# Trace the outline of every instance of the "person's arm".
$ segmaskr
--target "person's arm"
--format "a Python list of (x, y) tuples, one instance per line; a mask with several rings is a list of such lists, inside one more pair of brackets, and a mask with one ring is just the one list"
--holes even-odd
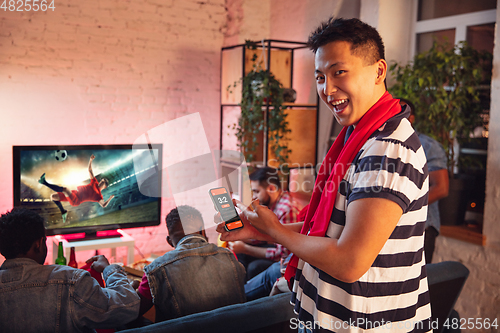
[(442, 146), (435, 140), (424, 135), (422, 135), (424, 141), (423, 147), (427, 160), (427, 164), (429, 172), (429, 186), (428, 203), (429, 205), (447, 196), (449, 189), (449, 178), (447, 166), (447, 156)]
[(89, 175), (91, 180), (95, 178), (93, 173), (92, 166), (92, 162), (95, 158), (96, 157), (92, 154), (89, 161), (88, 168)]
[(241, 253), (258, 258), (267, 259), (273, 261), (279, 261), (285, 249), (281, 244), (275, 244), (271, 247), (261, 247), (248, 244), (243, 241), (237, 241), (233, 242), (228, 242), (229, 247), (233, 252), (237, 254)]
[(152, 308), (153, 304), (152, 297), (149, 285), (146, 274), (144, 274), (142, 278), (141, 282), (137, 290), (137, 294), (139, 295), (140, 299), (140, 303), (139, 316), (143, 315)]
[(140, 300), (138, 295), (128, 281), (125, 271), (118, 265), (110, 265), (105, 257), (100, 255), (93, 257), (86, 262), (92, 262), (92, 268), (98, 272), (102, 272), (106, 284), (106, 288), (100, 287), (97, 281), (91, 277), (89, 273), (83, 270), (75, 270), (75, 283), (73, 289), (73, 296), (69, 311), (75, 324), (80, 327), (97, 328), (114, 328), (125, 324), (137, 318), (139, 312)]
[(154, 305), (151, 299), (145, 297), (141, 294), (138, 294), (140, 298), (140, 303), (139, 316), (141, 316), (143, 315), (150, 310), (153, 306)]
[(375, 259), (393, 231), (402, 215), (402, 208), (394, 202), (386, 199), (378, 198), (366, 198), (352, 201), (348, 206), (346, 213), (346, 223), (339, 240), (326, 237), (311, 237), (290, 230), (280, 223), (275, 215), (265, 207), (255, 204), (255, 212), (246, 209), (244, 213), (253, 226), (261, 232), (267, 234), (275, 242), (283, 245), (300, 258), (339, 280), (349, 283), (355, 282), (368, 271)]
[(449, 178), (447, 169), (441, 169), (429, 172), (429, 185), (428, 204), (431, 204), (439, 200), (448, 196), (449, 186)]
[[(224, 227), (224, 223), (221, 223), (220, 213), (214, 214), (214, 223), (217, 224), (216, 230), (220, 235), (221, 241), (235, 241), (256, 240), (270, 242), (274, 242), (270, 236), (259, 231), (254, 227), (251, 224), (247, 219), (244, 213), (240, 213), (239, 216), (241, 220), (244, 227), (230, 232), (226, 231)], [(246, 210), (253, 210), (253, 203), (259, 201), (257, 200), (250, 204), (250, 207), (245, 206), (243, 203), (233, 198), (234, 205), (242, 212)], [(300, 232), (303, 222), (294, 223), (285, 225), (286, 228), (291, 230), (295, 232)], [(276, 217), (273, 212), (268, 209), (272, 214)]]
[(99, 203), (103, 209), (104, 208), (107, 207), (107, 206), (109, 203), (114, 197), (114, 195), (111, 195), (105, 202), (104, 199), (100, 200)]
[[(230, 241), (247, 240), (252, 239), (274, 243), (274, 240), (268, 235), (259, 231), (254, 227), (250, 223), (246, 218), (244, 214), (240, 214), (241, 220), (244, 226), (243, 228), (228, 232), (224, 227), (224, 223), (217, 223), (216, 231), (220, 234), (220, 239), (223, 241)], [(284, 225), (282, 226), (290, 231), (299, 233), (302, 228), (303, 222), (298, 222), (290, 224)], [(245, 207), (241, 206), (242, 211)]]
[(261, 247), (253, 246), (242, 241), (237, 241), (233, 242), (229, 242), (229, 247), (233, 252), (237, 254), (241, 253), (252, 256), (257, 258), (261, 258), (265, 259), (266, 257), (267, 248), (263, 247)]

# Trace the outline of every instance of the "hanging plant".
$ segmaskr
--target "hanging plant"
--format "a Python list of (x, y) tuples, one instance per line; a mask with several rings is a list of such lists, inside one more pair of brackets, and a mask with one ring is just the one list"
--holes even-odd
[[(238, 146), (244, 155), (247, 162), (255, 161), (257, 149), (263, 149), (263, 147), (259, 147), (258, 137), (264, 131), (267, 125), (269, 147), (276, 157), (280, 165), (286, 162), (291, 151), (288, 147), (286, 135), (291, 132), (288, 126), (286, 108), (283, 98), (283, 86), (274, 76), (269, 70), (262, 69), (257, 62), (257, 56), (255, 53), (252, 59), (253, 65), (251, 71), (241, 79), (242, 85), (242, 98), (239, 104), (241, 108), (241, 114), (237, 123), (232, 126), (235, 131), (238, 142)], [(256, 43), (248, 41), (246, 43), (246, 49), (256, 49)], [(266, 125), (265, 113), (268, 109), (268, 122)], [(233, 87), (237, 86), (236, 82)]]

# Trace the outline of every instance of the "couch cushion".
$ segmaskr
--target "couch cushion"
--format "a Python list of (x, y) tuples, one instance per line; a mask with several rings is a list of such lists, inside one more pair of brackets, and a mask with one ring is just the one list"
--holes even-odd
[(158, 323), (140, 328), (126, 330), (121, 332), (133, 333), (145, 332), (158, 333), (163, 332), (174, 333), (197, 332), (212, 333), (222, 333), (247, 332), (266, 327), (283, 322), (289, 322), (291, 318), (296, 317), (293, 311), (293, 307), (290, 303), (291, 293), (286, 293), (274, 296), (262, 298), (249, 302), (227, 306), (210, 311), (198, 313), (163, 322)]

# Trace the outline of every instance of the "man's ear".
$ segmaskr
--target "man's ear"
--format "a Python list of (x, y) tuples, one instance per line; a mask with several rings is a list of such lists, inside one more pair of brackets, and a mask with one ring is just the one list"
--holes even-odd
[(38, 254), (43, 252), (43, 244), (45, 241), (45, 237), (43, 237), (35, 241), (32, 245), (31, 249), (32, 249), (34, 253)]
[(166, 239), (168, 244), (174, 248), (175, 248), (175, 247), (169, 235), (168, 237), (167, 235)]
[(266, 189), (267, 192), (269, 193), (273, 193), (277, 191), (278, 189), (278, 188), (275, 184), (271, 183), (270, 183)]
[(377, 71), (376, 84), (383, 84), (387, 74), (387, 64), (385, 60), (381, 59), (377, 61)]

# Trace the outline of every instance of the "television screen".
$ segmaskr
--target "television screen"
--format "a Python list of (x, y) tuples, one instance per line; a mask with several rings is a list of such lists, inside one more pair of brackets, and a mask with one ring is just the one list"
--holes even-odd
[(45, 220), (47, 235), (78, 233), (84, 232), (90, 236), (99, 231), (116, 229), (159, 225), (161, 216), (161, 171), (162, 144), (141, 145), (92, 145), (70, 146), (13, 146), (14, 206), (32, 209), (41, 215)]

